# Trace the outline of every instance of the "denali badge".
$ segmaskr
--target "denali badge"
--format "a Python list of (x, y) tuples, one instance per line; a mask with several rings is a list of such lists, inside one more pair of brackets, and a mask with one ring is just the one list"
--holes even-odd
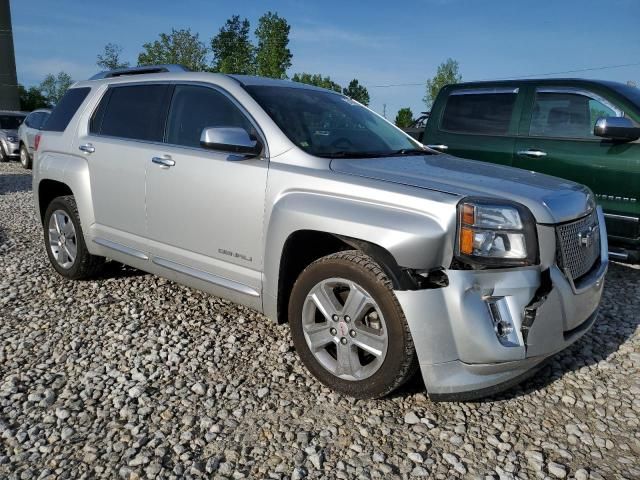
[(583, 231), (578, 233), (579, 244), (583, 247), (588, 248), (592, 246), (594, 242), (596, 233), (596, 226), (591, 226)]

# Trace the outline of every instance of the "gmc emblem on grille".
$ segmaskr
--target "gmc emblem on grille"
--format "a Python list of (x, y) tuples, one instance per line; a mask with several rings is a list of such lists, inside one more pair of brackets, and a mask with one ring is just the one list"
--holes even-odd
[(592, 246), (594, 242), (596, 233), (596, 226), (591, 226), (586, 229), (578, 233), (578, 237), (580, 245), (585, 248), (588, 248)]

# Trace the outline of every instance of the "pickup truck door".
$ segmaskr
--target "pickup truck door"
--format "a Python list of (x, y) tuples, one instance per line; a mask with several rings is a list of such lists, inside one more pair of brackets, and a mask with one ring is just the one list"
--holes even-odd
[(566, 87), (539, 87), (531, 91), (529, 105), (523, 115), (523, 128), (515, 146), (514, 166), (540, 172), (575, 181), (591, 188), (605, 212), (608, 234), (614, 241), (618, 238), (627, 240), (638, 239), (640, 225), (638, 221), (640, 196), (640, 142), (616, 143), (593, 135), (594, 123), (599, 116), (624, 116), (624, 111), (613, 102), (594, 92), (582, 88)]
[(466, 88), (445, 87), (438, 96), (426, 127), (422, 143), (436, 150), (459, 157), (508, 165), (512, 164), (514, 147), (522, 103), (518, 88), (510, 86), (494, 88)]
[(207, 127), (241, 127), (257, 133), (253, 124), (238, 103), (226, 93), (211, 86), (191, 85), (175, 85), (167, 120), (164, 145), (158, 145), (146, 159), (146, 196), (148, 235), (151, 241), (152, 261), (164, 268), (200, 282), (197, 286), (209, 292), (260, 309), (264, 205), (268, 168), (268, 161), (264, 158), (249, 159), (229, 153), (202, 148), (199, 142), (202, 131)]

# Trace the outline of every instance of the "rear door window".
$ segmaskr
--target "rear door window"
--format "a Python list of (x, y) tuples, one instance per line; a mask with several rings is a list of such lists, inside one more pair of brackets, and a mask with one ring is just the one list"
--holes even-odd
[(84, 101), (91, 89), (88, 87), (77, 88), (69, 89), (58, 103), (51, 113), (43, 129), (46, 131), (63, 132), (66, 128), (77, 111), (80, 106)]
[(530, 136), (537, 136), (559, 138), (595, 138), (593, 132), (595, 121), (600, 117), (617, 116), (617, 112), (603, 102), (579, 93), (565, 92), (537, 92), (533, 109), (529, 133)]
[(447, 131), (458, 133), (493, 135), (504, 135), (508, 133), (517, 96), (517, 90), (512, 90), (504, 93), (500, 92), (476, 93), (469, 91), (459, 90), (449, 96), (442, 116), (440, 128)]
[(148, 85), (135, 85), (111, 87), (104, 96), (94, 114), (90, 124), (90, 132), (108, 136), (147, 141), (161, 142), (163, 137), (169, 96), (170, 96), (171, 86), (162, 84), (150, 84)]

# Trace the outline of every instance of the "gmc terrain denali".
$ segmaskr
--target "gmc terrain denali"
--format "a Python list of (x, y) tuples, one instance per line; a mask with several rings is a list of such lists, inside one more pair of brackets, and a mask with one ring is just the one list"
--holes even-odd
[(485, 395), (516, 382), (585, 333), (595, 321), (608, 262), (606, 234), (602, 214), (586, 186), (514, 168), (464, 160), (429, 151), (378, 115), (341, 94), (297, 83), (255, 77), (186, 72), (174, 65), (105, 72), (73, 86), (53, 111), (36, 143), (33, 180), (38, 216), (42, 222), (47, 253), (55, 270), (66, 278), (79, 279), (96, 274), (106, 257), (254, 308), (277, 320), (289, 323), (294, 344), (307, 369), (327, 386), (354, 397), (380, 397), (396, 389), (420, 367), (428, 393), (435, 399), (462, 399)]

